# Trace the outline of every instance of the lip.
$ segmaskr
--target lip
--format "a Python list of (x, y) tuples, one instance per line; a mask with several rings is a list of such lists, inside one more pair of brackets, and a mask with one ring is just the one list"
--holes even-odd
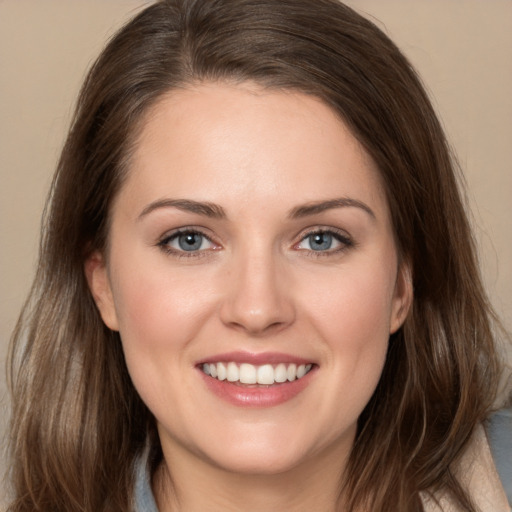
[(293, 363), (298, 365), (303, 364), (315, 363), (315, 361), (299, 357), (284, 353), (273, 352), (255, 353), (240, 351), (234, 351), (236, 352), (220, 353), (197, 362), (198, 367), (205, 363), (234, 362), (238, 364), (247, 363), (257, 366), (265, 364), (277, 364), (282, 363), (289, 364)]
[[(317, 365), (310, 360), (281, 353), (264, 353), (256, 354), (245, 352), (230, 352), (213, 356), (203, 360), (195, 367), (208, 390), (222, 400), (238, 407), (247, 408), (266, 408), (281, 405), (291, 400), (305, 390), (314, 378), (318, 369)], [(238, 364), (247, 363), (255, 365), (287, 363), (304, 364), (313, 363), (313, 368), (304, 376), (291, 382), (277, 383), (269, 386), (257, 385), (245, 386), (225, 380), (221, 381), (205, 374), (201, 368), (204, 363), (216, 363), (219, 362), (234, 362)]]

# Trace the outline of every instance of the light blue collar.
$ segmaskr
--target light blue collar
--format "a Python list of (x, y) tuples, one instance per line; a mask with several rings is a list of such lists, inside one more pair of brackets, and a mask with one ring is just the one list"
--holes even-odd
[(142, 456), (137, 461), (135, 468), (134, 506), (134, 512), (158, 512), (158, 510), (151, 487), (151, 478), (148, 469), (147, 450), (145, 450)]

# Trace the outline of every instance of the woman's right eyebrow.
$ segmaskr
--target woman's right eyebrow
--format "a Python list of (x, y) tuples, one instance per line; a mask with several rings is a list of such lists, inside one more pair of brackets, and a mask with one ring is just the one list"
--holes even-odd
[(142, 210), (137, 219), (140, 220), (155, 210), (163, 208), (175, 208), (183, 211), (218, 219), (226, 219), (226, 214), (223, 208), (216, 204), (208, 202), (202, 202), (185, 199), (162, 199), (151, 203)]

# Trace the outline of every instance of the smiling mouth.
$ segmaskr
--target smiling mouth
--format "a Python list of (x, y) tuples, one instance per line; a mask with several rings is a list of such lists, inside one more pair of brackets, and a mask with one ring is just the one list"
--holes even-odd
[(201, 370), (207, 375), (220, 381), (226, 381), (234, 384), (249, 385), (264, 385), (266, 386), (299, 380), (312, 370), (313, 364), (308, 364), (280, 363), (276, 365), (267, 364), (261, 365), (254, 365), (247, 363), (238, 364), (234, 362), (219, 362), (217, 363), (205, 363), (200, 366)]

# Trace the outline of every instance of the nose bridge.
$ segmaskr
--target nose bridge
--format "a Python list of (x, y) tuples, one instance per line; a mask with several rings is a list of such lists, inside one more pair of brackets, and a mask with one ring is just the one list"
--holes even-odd
[(286, 285), (286, 270), (278, 254), (270, 247), (261, 244), (258, 248), (254, 246), (238, 251), (231, 262), (230, 279), (222, 309), (222, 319), (225, 324), (242, 329), (254, 335), (257, 335), (288, 326), (294, 319), (295, 313), (292, 300)]

